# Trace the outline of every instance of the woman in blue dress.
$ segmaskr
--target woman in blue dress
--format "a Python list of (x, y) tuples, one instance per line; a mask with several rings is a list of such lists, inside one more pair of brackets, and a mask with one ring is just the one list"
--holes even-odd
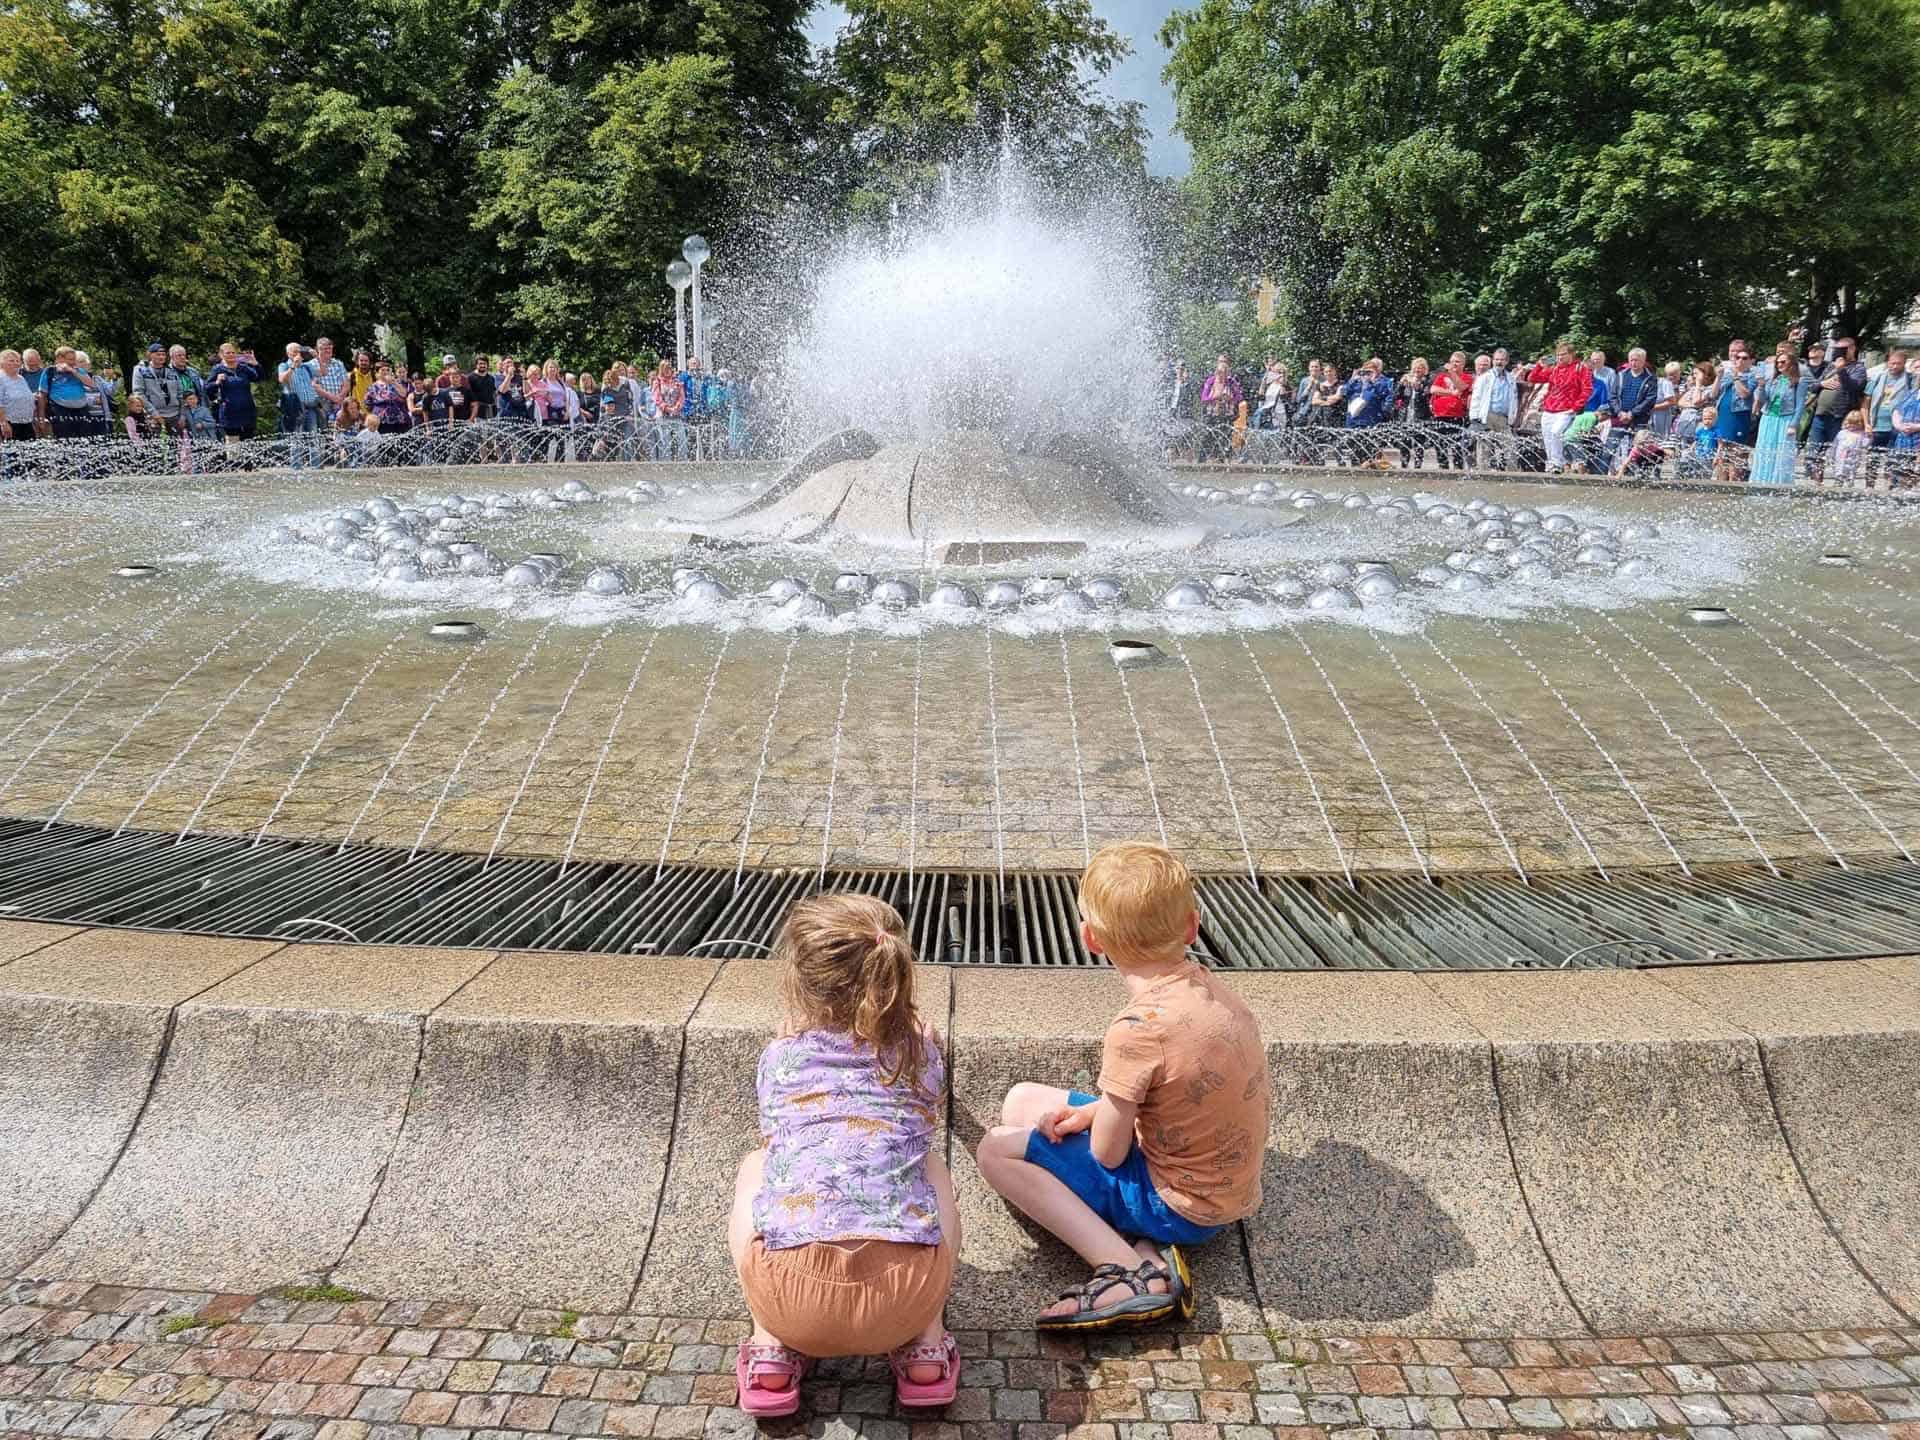
[(1783, 345), (1776, 358), (1772, 374), (1758, 389), (1754, 402), (1759, 421), (1749, 479), (1752, 484), (1792, 485), (1796, 475), (1798, 422), (1811, 384), (1800, 368), (1797, 352)]
[(1912, 488), (1920, 474), (1920, 387), (1910, 387), (1893, 410), (1893, 427), (1895, 432), (1893, 470), (1895, 484), (1901, 488)]

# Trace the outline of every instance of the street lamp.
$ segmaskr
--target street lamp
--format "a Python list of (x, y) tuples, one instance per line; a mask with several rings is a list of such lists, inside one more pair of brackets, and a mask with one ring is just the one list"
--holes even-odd
[(685, 261), (675, 260), (665, 268), (665, 277), (675, 294), (676, 354), (677, 369), (684, 372), (686, 368), (686, 331), (685, 290), (693, 278), (694, 271)]
[(692, 322), (695, 356), (705, 364), (709, 358), (706, 352), (706, 338), (704, 329), (700, 272), (712, 253), (709, 243), (702, 235), (694, 234), (685, 239), (682, 252), (686, 263), (691, 267), (692, 281)]

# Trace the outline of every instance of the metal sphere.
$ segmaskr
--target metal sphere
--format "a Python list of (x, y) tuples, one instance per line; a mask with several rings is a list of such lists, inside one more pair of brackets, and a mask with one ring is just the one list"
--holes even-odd
[(1584, 546), (1589, 545), (1611, 546), (1616, 543), (1616, 538), (1612, 530), (1602, 527), (1588, 527), (1578, 532), (1577, 543)]
[(1488, 519), (1506, 521), (1509, 517), (1509, 512), (1506, 506), (1495, 503), (1490, 503), (1483, 506), (1480, 512), (1483, 518)]
[(932, 607), (950, 609), (973, 609), (979, 606), (979, 598), (970, 588), (956, 583), (946, 582), (935, 586), (925, 602)]
[(459, 508), (459, 513), (465, 518), (474, 518), (482, 516), (486, 510), (486, 506), (480, 501), (472, 499), (463, 501)]
[(403, 560), (388, 566), (383, 570), (383, 578), (397, 583), (416, 583), (424, 578), (420, 567), (410, 560)]
[(1474, 524), (1472, 532), (1475, 537), (1483, 539), (1494, 535), (1508, 536), (1512, 533), (1503, 521), (1495, 519), (1484, 519)]
[(526, 557), (527, 562), (539, 566), (551, 577), (558, 574), (563, 567), (564, 561), (562, 556), (553, 552), (533, 552)]
[(436, 504), (426, 507), (423, 513), (429, 523), (439, 522), (448, 518), (453, 512), (443, 505)]
[(776, 608), (776, 613), (784, 619), (817, 619), (831, 616), (833, 612), (832, 606), (823, 598), (810, 592), (804, 592), (783, 600)]
[(1631, 557), (1617, 564), (1614, 571), (1615, 577), (1626, 578), (1633, 578), (1653, 573), (1653, 562), (1646, 557)]
[(1451, 592), (1460, 593), (1484, 590), (1490, 588), (1490, 582), (1486, 576), (1470, 571), (1452, 574), (1442, 587)]
[(1201, 490), (1199, 486), (1195, 484), (1189, 483), (1180, 487), (1180, 493), (1183, 497), (1190, 498), (1196, 498), (1200, 496)]
[(683, 290), (691, 282), (692, 268), (684, 260), (674, 259), (665, 268), (665, 277), (669, 285), (676, 290)]
[(291, 527), (283, 525), (278, 525), (273, 527), (269, 533), (269, 540), (271, 544), (283, 546), (299, 543), (299, 537)]
[(630, 500), (636, 504), (652, 504), (663, 498), (663, 492), (659, 486), (649, 481), (641, 480), (635, 482), (630, 491)]
[(1342, 503), (1343, 508), (1350, 510), (1368, 509), (1372, 502), (1366, 494), (1349, 494)]
[[(1020, 585), (1010, 580), (1001, 580), (988, 583), (982, 595), (983, 604), (990, 610), (1007, 610), (1019, 607), (1023, 599), (1023, 591)], [(1036, 596), (1045, 595), (1046, 591), (1035, 591)]]
[(1521, 507), (1511, 510), (1507, 516), (1508, 522), (1517, 526), (1522, 524), (1537, 525), (1541, 520), (1540, 512), (1531, 508)]
[(1070, 590), (1054, 596), (1048, 603), (1050, 609), (1068, 613), (1090, 613), (1096, 611), (1099, 607), (1096, 601), (1082, 591)]
[(1549, 565), (1540, 560), (1528, 560), (1513, 568), (1512, 577), (1515, 581), (1528, 584), (1538, 584), (1550, 582), (1553, 578), (1553, 571)]
[(1441, 523), (1448, 528), (1461, 529), (1469, 529), (1477, 525), (1472, 513), (1464, 510), (1453, 510), (1441, 518)]
[(376, 523), (375, 519), (366, 508), (349, 508), (340, 512), (340, 518), (347, 520), (357, 527), (363, 529)]
[(1323, 563), (1314, 570), (1315, 578), (1325, 585), (1338, 585), (1351, 581), (1356, 573), (1354, 566), (1342, 560), (1334, 560)]
[(1165, 592), (1161, 601), (1163, 608), (1170, 610), (1204, 609), (1210, 607), (1212, 600), (1212, 589), (1203, 581), (1196, 578), (1186, 578), (1176, 583)]
[(1273, 508), (1278, 502), (1277, 496), (1269, 492), (1250, 491), (1243, 498), (1243, 503), (1249, 506), (1257, 508)]
[(1275, 579), (1266, 587), (1270, 596), (1281, 603), (1303, 603), (1308, 596), (1309, 588), (1305, 583), (1294, 577), (1283, 576)]
[(1445, 564), (1453, 570), (1465, 570), (1476, 556), (1474, 552), (1462, 549), (1450, 553), (1445, 560)]
[(672, 587), (676, 594), (683, 594), (689, 585), (712, 578), (707, 572), (696, 567), (683, 567), (674, 567), (672, 574)]
[(870, 602), (889, 609), (903, 609), (918, 603), (919, 595), (917, 587), (910, 582), (895, 577), (878, 581), (867, 596)]
[(1383, 572), (1397, 579), (1397, 572), (1389, 561), (1378, 559), (1360, 559), (1353, 562), (1354, 573), (1358, 578), (1370, 574)]
[(355, 539), (347, 544), (341, 552), (348, 559), (370, 563), (378, 560), (380, 552), (374, 544), (364, 539)]
[(601, 497), (587, 485), (576, 480), (570, 480), (564, 485), (556, 498), (570, 504), (578, 505), (597, 503)]
[(1398, 581), (1390, 571), (1375, 571), (1362, 575), (1355, 583), (1354, 590), (1364, 601), (1378, 601), (1390, 599), (1399, 593), (1401, 587)]
[(1488, 554), (1501, 554), (1518, 548), (1519, 542), (1511, 536), (1503, 535), (1492, 535), (1483, 540), (1481, 548)]
[(629, 587), (625, 576), (617, 567), (603, 566), (591, 570), (582, 584), (587, 593), (604, 596), (614, 596), (626, 593)]
[(399, 507), (396, 501), (387, 497), (377, 497), (368, 501), (364, 507), (370, 517), (376, 520), (390, 519), (398, 515)]
[(353, 539), (349, 534), (327, 534), (322, 541), (323, 547), (330, 552), (336, 554), (343, 553)]
[[(585, 482), (576, 477), (567, 479), (558, 488), (558, 494), (569, 495), (584, 493), (591, 494), (592, 492)], [(451, 499), (446, 503), (453, 508), (457, 508), (457, 499)]]
[(552, 491), (544, 487), (536, 487), (528, 492), (526, 498), (527, 502), (536, 505), (543, 504), (551, 501), (555, 498)]
[(733, 593), (727, 586), (710, 578), (701, 578), (690, 583), (680, 592), (682, 601), (695, 605), (712, 605), (733, 599)]
[(1502, 573), (1506, 567), (1497, 557), (1486, 555), (1472, 557), (1465, 569), (1465, 573), (1474, 573), (1486, 576), (1493, 576)]
[(1229, 595), (1250, 593), (1256, 588), (1251, 576), (1243, 572), (1220, 572), (1213, 575), (1210, 582), (1217, 595)]
[(1099, 605), (1122, 605), (1126, 599), (1125, 587), (1118, 578), (1110, 576), (1095, 576), (1089, 578), (1080, 589), (1082, 593)]
[(324, 534), (331, 537), (340, 537), (344, 539), (351, 539), (359, 533), (360, 525), (342, 516), (334, 516), (324, 522), (322, 529)]
[(1572, 517), (1557, 512), (1544, 515), (1539, 522), (1543, 530), (1554, 533), (1559, 533), (1576, 531), (1579, 527)]
[(1021, 594), (1027, 598), (1044, 598), (1063, 593), (1070, 588), (1068, 577), (1056, 575), (1037, 575), (1027, 579), (1021, 587)]
[(1420, 583), (1428, 585), (1443, 585), (1454, 577), (1455, 571), (1444, 565), (1425, 566), (1417, 572), (1415, 577)]
[(1288, 493), (1289, 500), (1296, 501), (1303, 499), (1309, 499), (1317, 501), (1323, 498), (1320, 492), (1309, 487), (1296, 487)]
[(453, 554), (443, 545), (431, 544), (421, 547), (417, 555), (417, 563), (425, 570), (443, 570), (451, 567), (455, 564)]
[(507, 585), (514, 588), (534, 588), (544, 585), (547, 579), (547, 573), (542, 567), (523, 562), (511, 566), (506, 572), (504, 578)]
[(520, 508), (520, 500), (513, 494), (506, 492), (492, 492), (487, 496), (486, 505), (489, 510), (505, 510), (510, 511)]
[(832, 584), (832, 588), (835, 593), (854, 596), (864, 596), (872, 586), (873, 578), (870, 574), (863, 572), (842, 572), (837, 575)]
[(1317, 497), (1303, 496), (1295, 499), (1291, 503), (1294, 509), (1304, 511), (1319, 507), (1324, 502)]
[(1649, 523), (1636, 523), (1624, 527), (1620, 532), (1620, 539), (1630, 543), (1642, 542), (1660, 538), (1660, 532), (1657, 527)]
[(682, 254), (689, 265), (696, 268), (704, 264), (711, 254), (711, 246), (704, 236), (697, 234), (687, 236), (683, 244)]
[(1375, 504), (1373, 508), (1373, 513), (1376, 517), (1394, 519), (1403, 518), (1405, 512), (1394, 506), (1387, 504)]
[(1260, 479), (1251, 486), (1252, 493), (1272, 495), (1276, 492), (1276, 488), (1270, 480)]
[(1466, 501), (1463, 508), (1477, 513), (1484, 511), (1488, 503), (1485, 498), (1476, 496)]
[(779, 604), (809, 592), (809, 587), (805, 581), (796, 576), (783, 576), (772, 581), (763, 592), (764, 597)]
[(498, 574), (500, 568), (498, 562), (490, 553), (477, 549), (458, 557), (458, 568), (462, 574), (483, 577)]
[(1359, 601), (1350, 590), (1335, 585), (1314, 590), (1308, 597), (1306, 603), (1309, 610), (1322, 611), (1347, 611), (1358, 607)]
[(1422, 515), (1438, 524), (1457, 512), (1454, 507), (1443, 502), (1434, 502), (1421, 511)]
[(1616, 552), (1608, 546), (1600, 544), (1589, 544), (1578, 550), (1574, 557), (1575, 563), (1592, 566), (1613, 566), (1617, 561), (1618, 557)]

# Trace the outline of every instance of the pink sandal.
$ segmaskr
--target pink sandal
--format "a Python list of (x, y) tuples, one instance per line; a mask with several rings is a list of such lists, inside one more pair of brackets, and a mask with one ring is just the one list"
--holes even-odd
[[(749, 1415), (772, 1418), (788, 1416), (797, 1412), (801, 1402), (800, 1385), (809, 1363), (806, 1357), (782, 1344), (757, 1344), (742, 1340), (736, 1352), (736, 1375), (739, 1407)], [(782, 1389), (770, 1389), (755, 1383), (761, 1375), (786, 1375), (789, 1383)]]
[[(949, 1404), (955, 1399), (959, 1382), (960, 1362), (956, 1341), (950, 1332), (945, 1332), (937, 1345), (915, 1342), (896, 1348), (888, 1354), (888, 1361), (895, 1378), (897, 1402), (904, 1407), (937, 1407)], [(919, 1383), (909, 1377), (908, 1368), (914, 1365), (940, 1365), (941, 1378), (929, 1383)]]

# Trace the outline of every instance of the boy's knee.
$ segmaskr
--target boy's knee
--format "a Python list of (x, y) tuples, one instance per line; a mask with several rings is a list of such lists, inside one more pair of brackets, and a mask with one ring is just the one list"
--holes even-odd
[(1003, 1100), (1001, 1111), (1002, 1125), (1031, 1128), (1047, 1104), (1049, 1096), (1048, 1088), (1033, 1082), (1018, 1082), (1010, 1088)]
[(990, 1128), (984, 1135), (976, 1148), (975, 1155), (981, 1173), (991, 1180), (996, 1174), (1003, 1173), (1006, 1163), (1024, 1158), (1026, 1141), (1029, 1132), (1027, 1128), (1007, 1125)]

